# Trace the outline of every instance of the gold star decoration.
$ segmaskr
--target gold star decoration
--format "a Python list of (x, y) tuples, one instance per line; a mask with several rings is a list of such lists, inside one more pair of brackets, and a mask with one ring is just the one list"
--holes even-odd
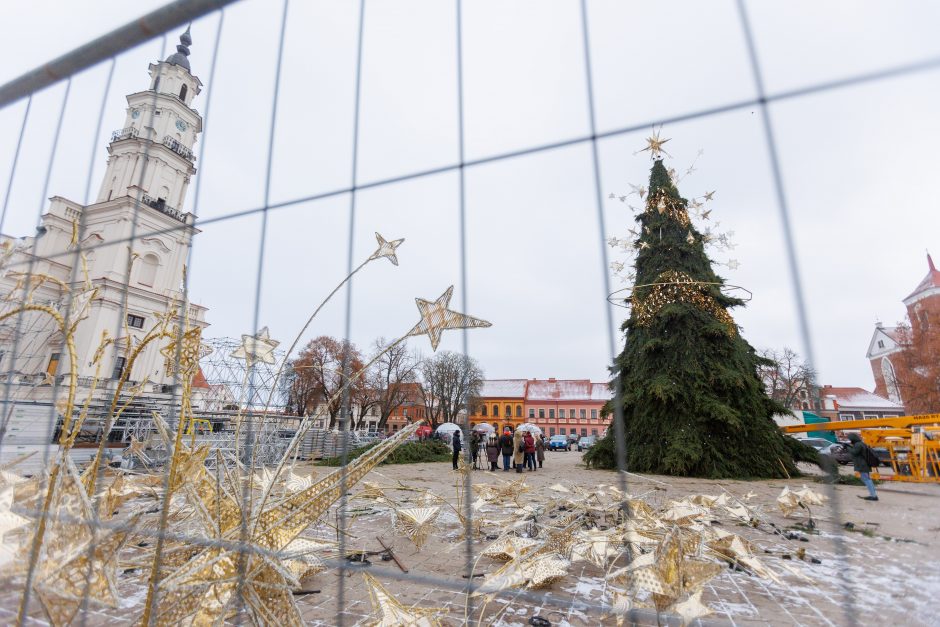
[(642, 152), (649, 151), (654, 159), (660, 158), (663, 153), (671, 157), (671, 155), (663, 149), (663, 145), (671, 139), (662, 139), (660, 136), (660, 131), (655, 129), (650, 137), (646, 138), (647, 146), (639, 151), (637, 152)]
[(263, 327), (255, 336), (242, 334), (242, 343), (240, 347), (231, 353), (231, 357), (242, 360), (245, 360), (248, 365), (259, 362), (271, 364), (275, 364), (275, 358), (273, 352), (280, 342), (270, 339), (269, 335), (269, 331), (267, 327)]
[(689, 231), (686, 238), (687, 243), (691, 245), (695, 242), (695, 239), (691, 232), (692, 231)]
[(370, 627), (396, 627), (400, 626), (417, 627), (440, 627), (441, 623), (437, 618), (438, 614), (447, 613), (447, 608), (419, 608), (415, 607), (407, 608), (390, 594), (375, 578), (367, 574), (363, 573), (371, 598), (373, 609), (379, 616), (377, 621), (370, 623)]
[(440, 512), (440, 507), (415, 507), (417, 508), (395, 509), (395, 531), (406, 536), (420, 549), (434, 528), (435, 522)]
[[(184, 377), (193, 375), (200, 359), (208, 355), (213, 350), (209, 347), (201, 344), (201, 328), (193, 327), (183, 333), (177, 326), (172, 332), (175, 339), (159, 351), (164, 358), (165, 372), (169, 375), (176, 373)], [(179, 363), (177, 363), (177, 348), (179, 344)]]
[(447, 309), (453, 293), (454, 287), (450, 286), (438, 299), (432, 302), (416, 297), (417, 306), (421, 314), (421, 320), (406, 336), (413, 336), (428, 335), (433, 350), (436, 351), (442, 332), (447, 329), (480, 328), (490, 327), (492, 323)]
[(370, 260), (382, 258), (387, 258), (393, 265), (397, 266), (398, 262), (396, 254), (396, 248), (405, 241), (404, 238), (388, 241), (383, 238), (377, 231), (375, 235), (378, 245), (378, 249), (370, 256)]
[(704, 199), (707, 201), (711, 201), (716, 191), (712, 191), (704, 194)]

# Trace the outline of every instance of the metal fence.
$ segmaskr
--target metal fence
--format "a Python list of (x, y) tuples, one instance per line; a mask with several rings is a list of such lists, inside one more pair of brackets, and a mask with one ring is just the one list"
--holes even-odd
[[(579, 145), (588, 149), (593, 180), (593, 217), (599, 238), (588, 245), (597, 249), (597, 270), (602, 278), (605, 295), (610, 293), (605, 218), (599, 142), (661, 125), (671, 125), (745, 110), (759, 111), (786, 254), (786, 275), (795, 295), (795, 312), (804, 349), (812, 364), (814, 353), (807, 311), (809, 307), (801, 281), (786, 187), (780, 161), (771, 106), (860, 85), (877, 85), (894, 78), (935, 71), (940, 65), (938, 57), (777, 92), (767, 90), (745, 0), (737, 0), (736, 9), (757, 96), (602, 131), (598, 128), (588, 0), (580, 1), (581, 55), (590, 131), (582, 136), (469, 159), (465, 143), (464, 2), (455, 0), (456, 22), (439, 27), (453, 29), (456, 42), (454, 76), (457, 128), (457, 153), (449, 164), (375, 180), (359, 180), (360, 112), (363, 100), (363, 37), (371, 3), (360, 0), (354, 69), (353, 124), (349, 185), (285, 200), (275, 200), (271, 194), (275, 128), (279, 123), (279, 84), (285, 70), (284, 45), (288, 23), (288, 2), (270, 4), (270, 19), (280, 23), (269, 119), (263, 121), (269, 128), (263, 179), (263, 202), (257, 206), (200, 217), (201, 205), (212, 202), (200, 197), (198, 174), (195, 179), (193, 220), (191, 225), (179, 210), (152, 196), (141, 194), (136, 204), (157, 208), (180, 223), (164, 229), (149, 229), (140, 223), (137, 210), (129, 236), (99, 244), (83, 244), (67, 253), (76, 260), (79, 252), (103, 252), (114, 247), (124, 247), (144, 239), (193, 227), (204, 230), (253, 215), (259, 219), (256, 272), (243, 293), (255, 332), (261, 327), (261, 304), (266, 275), (264, 258), (272, 243), (266, 239), (271, 214), (290, 207), (333, 199), (348, 201), (346, 273), (354, 275), (353, 238), (358, 219), (356, 202), (362, 192), (387, 190), (400, 183), (451, 173), (457, 174), (458, 241), (454, 242), (460, 259), (457, 287), (461, 311), (470, 312), (467, 281), (468, 249), (479, 244), (466, 241), (468, 176), (473, 170)], [(67, 84), (54, 124), (55, 131), (40, 197), (39, 218), (45, 211), (50, 178), (62, 124), (72, 103), (70, 91), (73, 76), (100, 63), (110, 63), (108, 82), (102, 95), (83, 202), (92, 203), (93, 169), (100, 143), (106, 101), (117, 96), (110, 91), (116, 58), (138, 45), (162, 35), (165, 52), (169, 39), (191, 21), (210, 14), (217, 20), (216, 41), (201, 50), (212, 50), (203, 96), (205, 124), (197, 156), (169, 135), (157, 142), (202, 166), (205, 143), (211, 139), (214, 75), (226, 62), (218, 45), (225, 34), (225, 0), (179, 0), (81, 47), (0, 87), (0, 107), (24, 107), (19, 137), (5, 144), (13, 154), (11, 171), (7, 179), (0, 228), (6, 221), (10, 202), (11, 188), (22, 170), (38, 164), (21, 162), (24, 135), (35, 93), (63, 81)], [(383, 580), (394, 580), (466, 596), (469, 617), (474, 612), (474, 565), (481, 548), (472, 539), (474, 512), (468, 497), (462, 502), (466, 536), (460, 560), (463, 579), (409, 573), (393, 568), (374, 568)], [(346, 503), (344, 475), (339, 488), (343, 493), (337, 513), (338, 558), (326, 562), (339, 573), (332, 615), (323, 603), (313, 620), (340, 625), (350, 620), (346, 605), (347, 571), (352, 567), (344, 557), (350, 510)], [(600, 620), (611, 606), (561, 592), (540, 593), (512, 591), (512, 599), (541, 606), (568, 609), (575, 606)], [(17, 343), (27, 319), (22, 316), (11, 321), (13, 345), (8, 357), (3, 407), (14, 403), (17, 355), (27, 348)], [(619, 488), (627, 494), (629, 474), (620, 415), (613, 422), (619, 444), (617, 452)], [(847, 581), (837, 602), (844, 614), (836, 620), (851, 624), (856, 622), (855, 600), (860, 591)], [(613, 310), (599, 293), (596, 306), (604, 308), (610, 363), (619, 351)], [(22, 607), (34, 612), (36, 602), (29, 584), (37, 574), (38, 552), (31, 553)], [(351, 334), (353, 307), (351, 282), (345, 286), (344, 326), (347, 339)], [(165, 517), (151, 534), (155, 542), (179, 537)], [(88, 586), (76, 620), (83, 624), (103, 620), (87, 607)], [(263, 549), (244, 541), (250, 531), (245, 527), (241, 542), (228, 547), (245, 554)], [(844, 552), (837, 498), (830, 494), (836, 513), (836, 546)], [(16, 269), (25, 274), (25, 290), (41, 261), (31, 258), (26, 267)], [(137, 138), (137, 129), (127, 127), (113, 133), (112, 141)], [(640, 622), (657, 621), (653, 612), (635, 609), (630, 619)], [(51, 382), (56, 398), (67, 393), (65, 382), (59, 376)], [(192, 542), (206, 546), (225, 546), (225, 541), (193, 537)], [(464, 494), (472, 494), (473, 473), (465, 473)], [(95, 517), (94, 523), (104, 530), (116, 528), (113, 522)], [(187, 276), (180, 292), (180, 303), (189, 303)], [(236, 593), (242, 594), (245, 572), (241, 569)], [(69, 301), (61, 312), (67, 320), (74, 303)], [(469, 352), (467, 330), (463, 331), (463, 351)], [(48, 408), (50, 425), (56, 420), (52, 404)], [(165, 419), (173, 427), (176, 408)], [(246, 430), (261, 428), (249, 418)], [(29, 619), (21, 612), (16, 618), (22, 625)], [(183, 341), (175, 329), (177, 352)], [(129, 278), (127, 274), (123, 287), (126, 302)], [(164, 480), (168, 486), (170, 469), (166, 467)], [(0, 431), (0, 446), (9, 445)], [(121, 337), (122, 329), (114, 329), (113, 337)], [(240, 246), (240, 254), (247, 254), (248, 246)], [(33, 512), (45, 518), (51, 514)]]

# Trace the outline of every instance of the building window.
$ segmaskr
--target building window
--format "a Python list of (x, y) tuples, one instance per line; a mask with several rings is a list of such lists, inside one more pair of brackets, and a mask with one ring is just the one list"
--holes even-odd
[(512, 409), (511, 405), (506, 404), (508, 405), (505, 405), (505, 411), (504, 416), (508, 418), (512, 416)]
[(185, 101), (185, 99), (187, 95), (187, 87), (184, 83), (181, 87), (179, 95), (179, 99)]
[(581, 420), (586, 419), (586, 410), (584, 409), (580, 409), (580, 418), (583, 419)]
[(481, 414), (483, 417), (487, 417), (488, 415), (487, 406), (485, 405), (483, 405), (481, 409)]
[(126, 358), (122, 356), (117, 358), (115, 362), (114, 367), (111, 378), (114, 379), (120, 379), (123, 374), (123, 372), (126, 362)]
[(158, 258), (152, 254), (147, 254), (141, 259), (140, 264), (141, 264), (138, 276), (138, 283), (149, 287), (153, 287), (159, 262)]
[(495, 417), (499, 417), (499, 407), (498, 405), (494, 405), (492, 411), (492, 416)]
[(129, 327), (139, 329), (143, 329), (145, 321), (145, 317), (132, 314), (127, 314), (127, 323)]
[(891, 361), (886, 357), (881, 360), (881, 369), (889, 399), (894, 402), (901, 403), (901, 397), (895, 370)]
[(563, 409), (559, 409), (559, 418), (563, 418), (562, 419), (566, 417), (565, 410), (565, 409), (561, 408)]
[(47, 367), (46, 371), (49, 376), (54, 377), (56, 374), (60, 358), (60, 353), (52, 353)]
[(560, 427), (559, 430), (559, 434), (562, 435), (566, 435), (566, 428), (562, 427)]
[(549, 433), (550, 437), (555, 435), (556, 434), (556, 430), (554, 427), (550, 427), (549, 429)]
[(597, 435), (598, 437), (598, 430), (596, 429), (592, 429), (591, 431), (591, 435), (596, 437)]
[(554, 419), (555, 417), (555, 410), (552, 408), (550, 408), (549, 411), (549, 417), (550, 419)]
[(534, 408), (529, 408), (528, 418), (534, 418), (535, 416), (535, 412)]
[(883, 349), (884, 347), (884, 342), (883, 340), (879, 340), (878, 343), (877, 342), (879, 348)]
[(596, 409), (592, 409), (591, 412), (591, 418), (592, 420), (596, 420), (597, 418), (597, 411)]
[(522, 418), (522, 405), (516, 405), (516, 417)]
[(544, 408), (539, 408), (538, 412), (538, 416), (541, 420), (541, 418), (545, 418), (545, 412)]
[(854, 420), (857, 418), (852, 414), (839, 414), (839, 420), (842, 421), (847, 421)]
[(581, 436), (583, 437), (587, 436), (587, 430), (586, 428), (582, 428), (581, 431)]

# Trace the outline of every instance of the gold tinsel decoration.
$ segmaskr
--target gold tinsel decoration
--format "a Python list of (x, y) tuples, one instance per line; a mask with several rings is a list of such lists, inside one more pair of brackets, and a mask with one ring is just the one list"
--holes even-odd
[(651, 288), (643, 298), (635, 293), (631, 298), (635, 322), (639, 326), (646, 327), (651, 325), (654, 319), (665, 306), (679, 302), (691, 304), (712, 315), (725, 326), (726, 332), (731, 336), (736, 335), (736, 325), (730, 314), (708, 292), (710, 284), (696, 281), (687, 274), (672, 270), (661, 273), (655, 283), (640, 288)]
[(670, 196), (664, 191), (660, 190), (657, 194), (648, 196), (646, 207), (646, 212), (649, 214), (658, 213), (667, 215), (679, 223), (683, 227), (688, 228), (691, 223), (685, 203), (681, 198), (674, 198)]

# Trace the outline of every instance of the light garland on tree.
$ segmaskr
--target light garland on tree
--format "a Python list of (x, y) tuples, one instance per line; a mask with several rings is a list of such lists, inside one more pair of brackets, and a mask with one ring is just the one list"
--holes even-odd
[(665, 306), (676, 303), (687, 303), (711, 314), (724, 326), (728, 335), (734, 336), (738, 330), (731, 316), (708, 291), (708, 283), (696, 281), (688, 275), (674, 270), (669, 270), (659, 275), (656, 283), (636, 287), (640, 289), (649, 288), (649, 292), (641, 297), (635, 293), (628, 299), (632, 302), (634, 318), (638, 326), (645, 327), (651, 326), (654, 319)]

